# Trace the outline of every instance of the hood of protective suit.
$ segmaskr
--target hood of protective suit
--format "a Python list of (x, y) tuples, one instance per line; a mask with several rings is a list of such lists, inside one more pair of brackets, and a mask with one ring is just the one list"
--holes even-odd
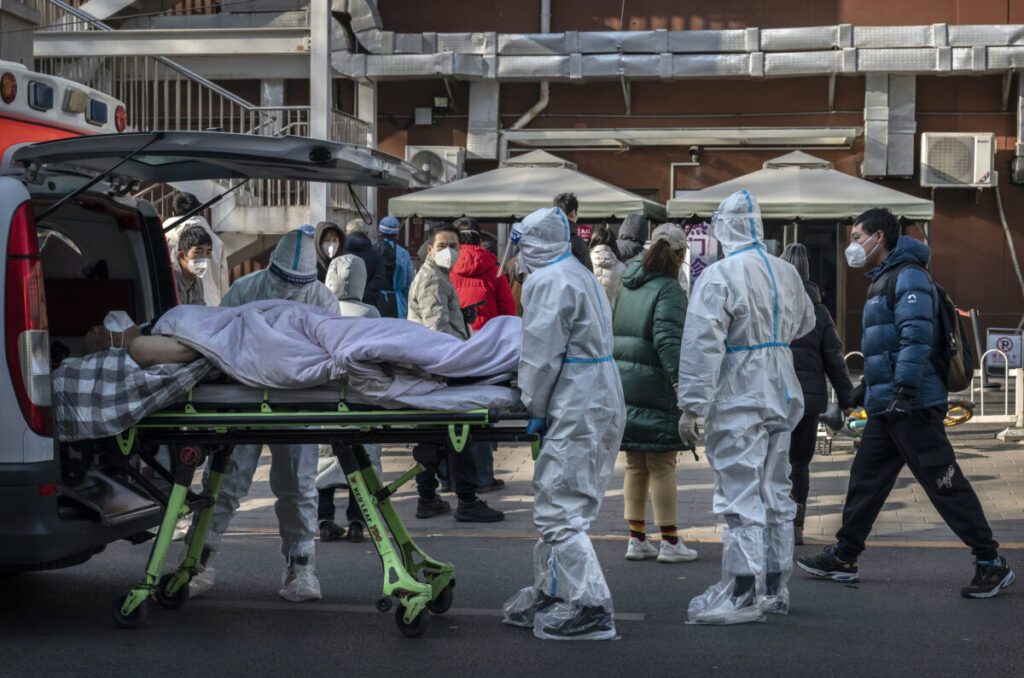
[(475, 278), (495, 278), (497, 274), (497, 257), (493, 254), (480, 246), (467, 244), (460, 245), (458, 260), (452, 270), (452, 274)]
[(726, 256), (730, 254), (755, 244), (763, 244), (763, 227), (759, 206), (755, 198), (747, 191), (740, 191), (731, 195), (721, 202), (712, 222), (713, 235), (720, 243)]
[(629, 240), (643, 244), (645, 242), (648, 224), (644, 216), (637, 214), (629, 214), (624, 220), (620, 227), (618, 235), (618, 240)]
[(366, 266), (361, 258), (353, 254), (345, 254), (335, 258), (330, 262), (325, 281), (326, 286), (332, 291), (339, 300), (350, 300), (361, 301), (364, 293), (367, 280), (367, 273)]
[(927, 268), (930, 258), (930, 248), (922, 242), (906, 236), (900, 236), (895, 247), (881, 264), (867, 274), (874, 280), (887, 271), (901, 266), (905, 264), (913, 264)]
[(295, 230), (286, 234), (279, 242), (271, 256), (270, 260), (269, 271), (284, 281), (298, 285), (304, 285), (315, 281), (317, 272), (314, 239), (300, 230)]
[[(330, 230), (335, 230), (339, 237), (339, 241), (343, 240), (342, 228), (333, 223), (324, 221), (317, 224), (314, 237), (315, 251), (319, 264), (324, 268), (328, 267), (331, 260), (323, 251), (321, 247), (323, 238), (326, 232)], [(342, 249), (339, 247), (335, 254), (337, 256), (341, 253)]]
[(520, 226), (521, 237), (519, 243), (520, 252), (519, 257), (520, 264), (525, 266), (526, 271), (536, 270), (570, 255), (570, 237), (571, 227), (565, 214), (557, 206), (537, 210), (525, 217)]

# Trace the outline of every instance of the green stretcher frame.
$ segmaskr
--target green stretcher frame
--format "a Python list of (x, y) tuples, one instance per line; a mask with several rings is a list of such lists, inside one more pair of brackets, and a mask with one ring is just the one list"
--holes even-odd
[[(122, 628), (137, 628), (145, 618), (151, 597), (167, 609), (177, 609), (187, 602), (189, 580), (198, 573), (213, 511), (219, 494), (226, 460), (235, 444), (329, 443), (342, 467), (382, 563), (383, 573), (382, 595), (375, 604), (380, 612), (387, 612), (397, 600), (396, 623), (403, 635), (414, 637), (424, 633), (431, 612), (442, 615), (452, 604), (455, 576), (454, 565), (433, 559), (414, 542), (389, 498), (425, 468), (417, 463), (390, 484), (384, 485), (361, 445), (367, 443), (432, 443), (460, 454), (471, 441), (530, 442), (534, 460), (539, 452), (540, 436), (524, 432), (528, 417), (525, 412), (498, 412), (480, 408), (455, 413), (424, 410), (389, 410), (350, 406), (341, 399), (336, 403), (270, 403), (266, 390), (261, 403), (194, 403), (191, 392), (186, 402), (154, 413), (113, 438), (120, 453), (127, 456), (168, 444), (178, 459), (173, 472), (160, 468), (161, 475), (174, 480), (142, 580), (113, 604), (114, 621)], [(198, 513), (193, 536), (181, 564), (167, 575), (163, 572), (177, 519)], [(198, 496), (189, 491), (195, 472), (207, 457), (210, 461), (209, 476)], [(514, 420), (514, 426), (495, 426), (500, 420)], [(152, 454), (146, 454), (146, 463), (156, 464)]]

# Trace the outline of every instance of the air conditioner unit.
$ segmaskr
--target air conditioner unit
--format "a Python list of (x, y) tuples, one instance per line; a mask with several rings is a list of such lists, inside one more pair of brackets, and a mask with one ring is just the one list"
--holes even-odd
[(420, 170), (413, 175), (414, 181), (422, 187), (428, 187), (452, 182), (462, 177), (465, 149), (457, 146), (411, 146), (406, 146), (405, 159)]
[(994, 160), (995, 148), (994, 133), (923, 133), (921, 137), (920, 183), (924, 187), (981, 188), (992, 187), (994, 183)]

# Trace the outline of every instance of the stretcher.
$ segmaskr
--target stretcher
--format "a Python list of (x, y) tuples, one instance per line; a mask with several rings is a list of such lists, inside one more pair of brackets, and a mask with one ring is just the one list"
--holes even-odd
[[(150, 415), (113, 438), (123, 458), (137, 455), (170, 485), (169, 493), (136, 472), (132, 477), (165, 508), (142, 580), (113, 604), (113, 619), (122, 628), (137, 628), (145, 618), (151, 597), (166, 609), (178, 609), (187, 602), (189, 581), (198, 571), (226, 460), (235, 445), (279, 443), (329, 443), (342, 467), (383, 566), (383, 587), (375, 607), (384, 614), (397, 602), (395, 620), (400, 631), (409, 638), (421, 635), (428, 625), (429, 613), (442, 614), (451, 607), (455, 582), (454, 566), (429, 557), (412, 539), (389, 498), (433, 460), (416, 458), (414, 466), (386, 486), (371, 464), (362, 444), (432, 443), (458, 454), (473, 442), (530, 442), (535, 456), (539, 448), (539, 435), (526, 433), (527, 413), (521, 410), (517, 390), (485, 384), (482, 398), (479, 385), (444, 388), (446, 403), (485, 402), (492, 406), (450, 410), (384, 409), (346, 397), (344, 385), (334, 384), (307, 390), (270, 391), (235, 385), (208, 385), (197, 387), (181, 402)], [(163, 572), (176, 521), (194, 513), (194, 534), (181, 564), (171, 572)], [(210, 463), (206, 481), (198, 494), (190, 489), (196, 470), (205, 462)], [(160, 446), (168, 446), (172, 452), (170, 468), (161, 463), (156, 454)], [(460, 397), (460, 389), (474, 389), (470, 398)]]

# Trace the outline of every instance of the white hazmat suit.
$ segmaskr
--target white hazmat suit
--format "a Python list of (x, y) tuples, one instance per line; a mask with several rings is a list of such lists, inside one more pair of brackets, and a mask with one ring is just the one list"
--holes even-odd
[(596, 279), (570, 252), (570, 224), (559, 208), (546, 208), (532, 213), (522, 221), (519, 263), (530, 274), (523, 287), (523, 344), (518, 379), (523, 401), (532, 418), (531, 425), (546, 433), (534, 469), (534, 522), (541, 536), (534, 549), (534, 582), (504, 603), (504, 622), (517, 626), (532, 627), (536, 637), (556, 639), (603, 639), (615, 637), (611, 595), (587, 532), (598, 512), (614, 466), (625, 425), (625, 407), (619, 372), (612, 358), (611, 308), (607, 296)]
[[(269, 482), (276, 499), (275, 507), (286, 565), (279, 596), (292, 601), (320, 599), (320, 587), (314, 573), (315, 532), (317, 523), (317, 492), (315, 486), (318, 462), (317, 445), (296, 445), (274, 444), (269, 446), (272, 457)], [(299, 230), (286, 233), (272, 253), (269, 267), (245, 276), (230, 286), (220, 305), (231, 307), (262, 300), (283, 299), (306, 303), (338, 314), (339, 301), (327, 287), (316, 279), (316, 261), (313, 238)], [(239, 445), (234, 448), (226, 463), (221, 486), (204, 549), (204, 561), (219, 548), (221, 539), (242, 499), (247, 495), (259, 462), (262, 447), (258, 445)], [(204, 563), (205, 567), (192, 581), (189, 595), (196, 596), (213, 585), (213, 569)]]
[(765, 251), (759, 207), (755, 199), (745, 190), (725, 198), (712, 222), (713, 233), (727, 255), (704, 270), (695, 284), (688, 307), (679, 366), (678, 403), (685, 416), (702, 415), (706, 418), (706, 454), (715, 474), (714, 512), (725, 517), (728, 526), (723, 538), (722, 580), (690, 602), (688, 616), (690, 623), (735, 623), (764, 620), (764, 611), (786, 613), (789, 599), (786, 585), (792, 569), (794, 503), (790, 497), (788, 453), (791, 432), (803, 413), (802, 391), (794, 369), (789, 343), (814, 328), (815, 312), (794, 267)]

